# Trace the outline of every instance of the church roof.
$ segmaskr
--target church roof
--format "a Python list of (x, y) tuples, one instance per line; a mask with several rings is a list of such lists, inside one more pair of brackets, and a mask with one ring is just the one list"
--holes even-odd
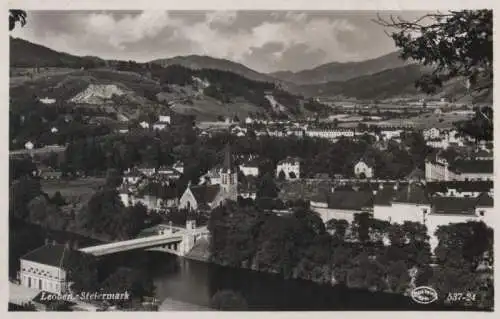
[(220, 185), (202, 185), (198, 186), (191, 186), (190, 189), (194, 196), (196, 200), (199, 204), (205, 204), (213, 202), (220, 191)]

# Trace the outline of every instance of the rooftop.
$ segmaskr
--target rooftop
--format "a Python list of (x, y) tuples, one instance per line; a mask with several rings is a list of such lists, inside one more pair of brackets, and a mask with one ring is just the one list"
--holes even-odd
[(459, 173), (474, 173), (493, 174), (493, 160), (457, 160), (450, 165), (450, 170)]
[(328, 195), (328, 208), (336, 209), (355, 210), (361, 210), (365, 208), (373, 208), (373, 193), (364, 191), (363, 192), (349, 191), (336, 191)]
[(436, 197), (432, 199), (432, 205), (433, 213), (438, 214), (466, 215), (474, 215), (477, 200), (475, 198), (455, 197)]
[(419, 184), (408, 184), (408, 186), (401, 189), (396, 195), (393, 202), (405, 203), (420, 204), (429, 204), (429, 200), (427, 196), (426, 192), (423, 186)]
[(67, 265), (69, 257), (69, 253), (72, 251), (64, 245), (60, 244), (47, 244), (27, 253), (21, 257), (21, 259), (35, 262), (47, 265), (63, 268)]
[(220, 185), (202, 185), (198, 186), (191, 186), (190, 189), (194, 196), (197, 202), (201, 204), (207, 204), (212, 202), (220, 192)]

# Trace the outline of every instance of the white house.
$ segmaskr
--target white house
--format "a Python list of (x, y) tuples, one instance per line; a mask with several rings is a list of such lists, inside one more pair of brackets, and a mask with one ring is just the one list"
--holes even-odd
[(166, 123), (170, 124), (171, 122), (171, 117), (168, 115), (159, 115), (159, 122), (162, 123)]
[(58, 131), (59, 130), (55, 127), (52, 127), (51, 129), (51, 133), (57, 133)]
[(184, 165), (181, 161), (177, 161), (179, 162), (176, 162), (173, 166), (174, 169), (178, 171), (182, 174), (184, 173)]
[(382, 129), (381, 132), (382, 138), (387, 141), (393, 139), (400, 138), (401, 134), (404, 131), (400, 129)]
[(56, 99), (53, 99), (51, 98), (46, 97), (44, 98), (39, 99), (40, 102), (44, 104), (54, 104), (56, 101)]
[(359, 178), (370, 178), (374, 177), (374, 166), (372, 162), (372, 161), (365, 159), (361, 159), (355, 164), (354, 169), (354, 175)]
[(26, 142), (24, 146), (25, 146), (25, 149), (30, 150), (32, 150), (34, 148), (34, 144), (30, 141)]
[(245, 120), (245, 124), (252, 124), (254, 122), (252, 118), (250, 117), (246, 117)]
[(248, 176), (257, 176), (259, 175), (259, 171), (258, 162), (256, 159), (253, 159), (241, 165), (240, 164), (239, 168), (243, 175)]
[(126, 184), (132, 185), (136, 185), (144, 176), (145, 175), (136, 169), (129, 169), (125, 171), (123, 175), (123, 182)]
[(296, 158), (288, 157), (287, 158), (278, 162), (276, 170), (276, 177), (279, 177), (281, 172), (283, 172), (285, 176), (285, 179), (295, 179), (300, 178), (300, 159)]
[(153, 124), (153, 129), (156, 130), (165, 130), (165, 129), (168, 125), (167, 123), (157, 122)]
[(18, 275), (22, 286), (59, 295), (65, 294), (68, 290), (67, 273), (67, 267), (69, 256), (71, 252), (69, 247), (65, 245), (53, 244), (46, 244), (28, 253), (20, 258), (20, 270)]
[(436, 139), (440, 137), (440, 130), (437, 128), (433, 127), (428, 129), (427, 129), (422, 132), (424, 139), (427, 140)]
[(148, 129), (150, 126), (150, 124), (148, 122), (144, 121), (143, 121), (139, 123), (139, 126), (144, 129)]
[[(381, 190), (377, 195), (374, 207), (374, 218), (388, 221), (392, 223), (398, 223), (402, 224), (405, 221), (409, 221), (423, 223), (425, 220), (425, 216), (430, 212), (431, 206), (430, 202), (423, 185), (415, 183), (410, 183), (405, 187), (403, 187), (392, 193), (390, 189)], [(385, 198), (381, 199), (379, 198), (385, 196)]]

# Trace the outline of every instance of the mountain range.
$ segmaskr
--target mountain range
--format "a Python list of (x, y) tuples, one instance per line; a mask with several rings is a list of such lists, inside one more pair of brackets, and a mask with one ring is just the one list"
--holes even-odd
[[(297, 72), (281, 71), (267, 74), (255, 71), (242, 64), (234, 62), (229, 60), (197, 55), (180, 56), (164, 59), (157, 59), (149, 62), (163, 67), (178, 66), (193, 70), (211, 69), (232, 73), (256, 82), (268, 82), (292, 94), (304, 96), (305, 98), (314, 97), (352, 98), (360, 100), (391, 99), (404, 97), (408, 98), (420, 98), (424, 95), (415, 88), (414, 83), (426, 70), (418, 64), (400, 59), (397, 51), (377, 58), (359, 62), (350, 62), (344, 63), (334, 62), (321, 65), (310, 69)], [(48, 67), (103, 66), (107, 66), (109, 61), (94, 57), (82, 57), (55, 51), (41, 45), (35, 44), (21, 39), (11, 38), (10, 43), (10, 67)], [(451, 85), (445, 85), (442, 91), (438, 92), (435, 96), (458, 97), (463, 96), (464, 86), (453, 80)], [(483, 99), (489, 100), (492, 93), (488, 93)]]

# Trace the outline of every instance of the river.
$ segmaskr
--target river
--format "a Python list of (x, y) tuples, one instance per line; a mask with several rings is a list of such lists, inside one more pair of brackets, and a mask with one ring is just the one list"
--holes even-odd
[[(209, 307), (212, 296), (218, 291), (227, 289), (240, 293), (245, 299), (248, 305), (248, 309), (257, 311), (262, 310), (365, 310), (464, 310), (456, 308), (452, 308), (437, 304), (421, 305), (414, 302), (409, 298), (400, 295), (347, 288), (338, 286), (322, 285), (303, 280), (286, 280), (278, 275), (270, 274), (243, 269), (230, 268), (208, 263), (187, 259), (161, 252), (141, 251), (129, 251), (99, 258), (99, 274), (101, 279), (113, 272), (121, 265), (144, 270), (150, 276), (156, 287), (156, 297), (160, 302), (164, 302), (164, 309), (171, 309), (188, 308), (185, 310), (203, 310)], [(62, 232), (46, 232), (32, 225), (22, 229), (29, 232), (29, 238), (36, 241), (31, 245), (16, 248), (15, 252), (11, 250), (11, 258), (15, 258), (11, 263), (11, 274), (15, 274), (19, 264), (18, 257), (43, 244), (43, 237), (55, 238), (59, 241), (70, 238), (74, 239), (74, 234)], [(95, 241), (87, 241), (89, 245)], [(83, 242), (81, 247), (86, 246)]]
[(187, 259), (164, 253), (143, 251), (141, 252), (127, 252), (105, 257), (101, 264), (102, 270), (106, 272), (107, 267), (114, 268), (116, 264), (126, 264), (146, 269), (148, 274), (152, 277), (156, 287), (157, 298), (161, 301), (178, 301), (186, 304), (189, 310), (202, 310), (209, 306), (212, 296), (218, 291), (227, 289), (240, 293), (245, 299), (248, 305), (248, 310), (261, 311), (281, 310), (286, 311), (366, 310), (464, 310), (456, 308), (452, 309), (438, 304), (428, 305), (421, 305), (416, 303), (410, 298), (395, 294), (377, 292), (318, 284), (304, 280), (286, 280), (277, 275), (242, 269), (223, 267), (218, 265)]

